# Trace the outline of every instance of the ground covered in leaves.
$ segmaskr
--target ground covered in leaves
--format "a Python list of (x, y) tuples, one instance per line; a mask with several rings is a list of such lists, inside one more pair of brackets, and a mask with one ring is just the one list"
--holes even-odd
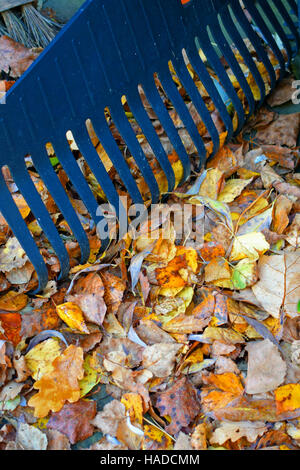
[[(50, 281), (45, 291), (36, 296), (29, 293), (38, 286), (33, 267), (2, 217), (0, 224), (0, 449), (197, 449), (298, 449), (300, 444), (300, 326), (299, 322), (300, 272), (299, 232), (300, 228), (300, 176), (298, 162), (297, 138), (300, 128), (300, 114), (281, 115), (270, 109), (291, 100), (293, 77), (287, 77), (234, 142), (225, 144), (226, 132), (212, 103), (211, 112), (223, 140), (222, 148), (199, 174), (194, 171), (190, 180), (168, 197), (168, 205), (176, 203), (177, 207), (191, 206), (194, 212), (193, 233), (202, 235), (197, 242), (189, 237), (177, 238), (175, 228), (165, 209), (160, 217), (148, 218), (136, 239), (127, 234), (122, 241), (112, 243), (104, 255), (99, 256), (100, 242), (88, 213), (61, 167), (52, 149), (48, 148), (52, 163), (89, 236), (91, 251), (89, 264), (79, 265), (80, 251), (77, 243), (27, 156), (28, 171), (65, 242), (71, 259), (70, 277), (65, 281), (57, 281), (60, 263), (7, 170), (3, 176), (47, 263)], [(2, 89), (8, 89), (34, 59), (39, 52), (21, 49), (2, 36)], [(80, 155), (70, 135), (70, 146), (99, 203), (105, 196)], [(197, 158), (193, 144), (167, 99), (169, 110), (196, 167)], [(103, 149), (94, 135), (94, 143), (120, 193), (125, 194), (124, 188)], [(149, 159), (151, 154), (128, 108), (127, 114)], [(200, 119), (197, 125), (210, 154), (213, 146)], [(147, 200), (147, 189), (129, 156), (128, 160)], [(175, 154), (170, 150), (169, 155), (179, 182), (181, 169)], [(166, 183), (163, 174), (153, 162), (153, 168), (163, 193)], [(193, 76), (208, 106), (209, 98), (201, 87), (201, 81)], [(164, 138), (163, 131), (152, 115), (157, 132)], [(262, 64), (257, 63), (268, 87), (268, 82)], [(231, 76), (242, 100), (244, 94)], [(257, 93), (252, 77), (248, 75), (250, 85)], [(114, 129), (116, 139), (122, 148), (121, 138)], [(184, 90), (173, 75), (185, 98)]]

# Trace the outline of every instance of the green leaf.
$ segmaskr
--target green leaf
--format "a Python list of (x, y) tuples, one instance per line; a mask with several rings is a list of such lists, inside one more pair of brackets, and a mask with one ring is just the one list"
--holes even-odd
[(50, 161), (53, 167), (55, 167), (59, 162), (58, 158), (55, 156), (54, 157), (50, 157)]

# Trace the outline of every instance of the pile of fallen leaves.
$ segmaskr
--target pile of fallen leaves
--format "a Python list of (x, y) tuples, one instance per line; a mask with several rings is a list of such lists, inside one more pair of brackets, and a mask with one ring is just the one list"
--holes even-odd
[[(2, 217), (0, 226), (0, 449), (64, 449), (77, 448), (102, 449), (298, 449), (300, 442), (300, 326), (299, 320), (300, 276), (299, 234), (300, 230), (300, 175), (297, 171), (298, 159), (297, 138), (300, 126), (300, 114), (280, 115), (271, 109), (290, 99), (292, 78), (287, 78), (270, 98), (268, 107), (263, 107), (250, 121), (245, 134), (225, 146), (226, 132), (211, 102), (211, 111), (223, 140), (222, 149), (207, 163), (207, 168), (169, 196), (168, 204), (189, 205), (203, 209), (201, 220), (194, 220), (194, 231), (203, 230), (203, 240), (197, 244), (187, 239), (177, 239), (174, 226), (161, 217), (148, 219), (136, 240), (127, 234), (121, 242), (113, 244), (100, 260), (99, 255), (101, 244), (88, 213), (49, 146), (49, 156), (89, 237), (91, 248), (90, 262), (83, 266), (79, 264), (80, 249), (69, 228), (28, 158), (29, 171), (53, 220), (64, 239), (71, 259), (70, 279), (57, 282), (60, 266), (56, 256), (7, 170), (4, 175), (17, 206), (36, 240), (48, 266), (50, 282), (40, 295), (29, 294), (37, 285), (37, 279), (29, 259)], [(105, 196), (92, 174), (86, 167), (71, 135), (70, 143), (94, 194), (100, 202)], [(22, 50), (19, 63), (12, 64), (7, 51), (5, 73), (9, 74), (13, 66), (15, 79), (23, 72), (18, 67), (33, 60), (32, 52)], [(125, 191), (101, 145), (94, 138), (94, 143), (112, 178), (116, 180), (121, 195)], [(192, 142), (174, 110), (169, 110), (191, 155), (196, 153)], [(151, 154), (128, 108), (127, 113), (149, 160)], [(213, 146), (200, 119), (197, 125), (210, 154)], [(178, 159), (170, 150), (169, 155), (179, 182), (182, 175)], [(164, 176), (154, 162), (153, 167), (162, 192), (166, 189)], [(132, 161), (132, 170), (147, 201), (147, 189)], [(193, 77), (207, 104), (210, 100), (197, 77)], [(15, 46), (5, 38), (0, 38), (7, 48)], [(116, 140), (122, 148), (121, 138), (112, 126)], [(234, 83), (241, 99), (245, 100), (239, 85)], [(153, 115), (157, 132), (164, 135)], [(181, 84), (177, 83), (190, 108)], [(260, 65), (260, 70), (268, 86), (264, 70)], [(253, 91), (255, 85), (247, 75)]]

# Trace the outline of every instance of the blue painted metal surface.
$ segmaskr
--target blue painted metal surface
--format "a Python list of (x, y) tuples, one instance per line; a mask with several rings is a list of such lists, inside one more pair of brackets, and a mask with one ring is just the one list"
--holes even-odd
[[(86, 127), (86, 120), (90, 118), (97, 135), (134, 202), (144, 202), (137, 185), (105, 119), (104, 110), (107, 106), (115, 124), (137, 164), (150, 190), (153, 202), (157, 202), (160, 196), (158, 185), (148, 161), (125, 114), (121, 101), (121, 96), (126, 95), (129, 106), (167, 177), (169, 192), (175, 187), (175, 177), (171, 164), (143, 105), (138, 89), (140, 84), (183, 165), (185, 180), (190, 174), (190, 159), (154, 81), (154, 74), (157, 74), (166, 94), (174, 106), (191, 137), (203, 163), (206, 153), (204, 143), (171, 75), (168, 64), (171, 60), (179, 78), (204, 122), (213, 142), (215, 153), (219, 148), (219, 134), (207, 108), (186, 66), (186, 55), (206, 89), (220, 114), (230, 138), (239, 132), (248, 118), (265, 99), (265, 85), (257, 66), (241, 35), (240, 28), (255, 49), (257, 57), (266, 66), (272, 89), (276, 84), (275, 70), (266, 52), (263, 37), (279, 62), (281, 78), (299, 46), (299, 36), (292, 17), (298, 13), (295, 0), (243, 0), (244, 4), (253, 19), (252, 24), (246, 15), (239, 0), (190, 0), (184, 5), (178, 0), (88, 0), (56, 38), (7, 94), (6, 104), (0, 106), (0, 166), (8, 165), (15, 182), (34, 214), (60, 261), (62, 278), (69, 272), (69, 259), (66, 249), (27, 171), (24, 159), (25, 155), (31, 155), (35, 167), (68, 223), (81, 248), (82, 262), (87, 260), (89, 253), (89, 242), (78, 217), (48, 158), (44, 144), (50, 141), (60, 162), (96, 224), (103, 216), (97, 212), (98, 204), (71, 151), (66, 138), (67, 131), (71, 130), (81, 152), (111, 204), (119, 209), (119, 195), (92, 143)], [(45, 263), (1, 175), (0, 180), (0, 210), (28, 255), (38, 274), (41, 290), (49, 279)], [(198, 52), (199, 44), (238, 116), (238, 128), (234, 131), (230, 112)], [(232, 44), (238, 49), (255, 80), (262, 98), (256, 102), (245, 76), (231, 48)], [(220, 53), (226, 60), (244, 91), (249, 107), (247, 115), (225, 69)], [(283, 55), (278, 38), (286, 51)], [(292, 50), (291, 38), (296, 45)]]

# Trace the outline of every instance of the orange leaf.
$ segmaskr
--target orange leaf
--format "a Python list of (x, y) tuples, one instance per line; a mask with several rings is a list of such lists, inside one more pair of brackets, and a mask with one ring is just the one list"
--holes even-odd
[(52, 364), (54, 369), (50, 373), (43, 375), (41, 379), (35, 382), (34, 388), (40, 391), (29, 399), (28, 405), (35, 408), (34, 415), (39, 418), (43, 418), (47, 416), (50, 411), (56, 412), (62, 409), (66, 401), (72, 403), (77, 402), (80, 398), (80, 386), (78, 381), (83, 378), (84, 373), (83, 368), (83, 352), (82, 348), (70, 345), (63, 354), (55, 359)]
[(3, 295), (0, 299), (0, 310), (2, 310), (12, 312), (18, 312), (24, 308), (27, 305), (28, 299), (27, 295), (23, 294), (24, 293), (20, 294), (19, 293), (14, 291), (10, 291)]
[(300, 384), (288, 384), (280, 387), (276, 389), (274, 393), (275, 393), (276, 403), (278, 414), (286, 411), (292, 411), (300, 408)]
[(4, 334), (0, 332), (0, 339), (11, 341), (15, 347), (21, 340), (20, 332), (21, 330), (21, 315), (18, 313), (2, 313), (0, 316), (0, 321), (1, 327), (4, 331)]
[(203, 382), (209, 385), (213, 385), (216, 388), (226, 392), (230, 392), (235, 395), (239, 396), (239, 395), (243, 394), (244, 388), (241, 382), (239, 377), (235, 374), (231, 372), (220, 374), (214, 374), (212, 373), (207, 376), (203, 376)]

